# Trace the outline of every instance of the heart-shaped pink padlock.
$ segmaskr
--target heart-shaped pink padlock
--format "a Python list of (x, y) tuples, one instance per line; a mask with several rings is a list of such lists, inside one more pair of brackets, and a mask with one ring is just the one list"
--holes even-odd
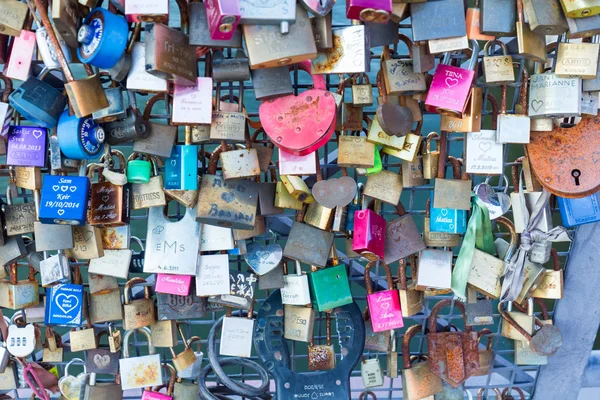
[[(288, 152), (299, 156), (308, 154), (320, 148), (327, 142), (334, 132), (336, 123), (336, 103), (332, 94), (327, 90), (324, 77), (311, 75), (313, 80), (313, 88), (305, 91), (296, 96), (290, 95), (265, 101), (260, 105), (259, 115), (262, 126), (272, 142), (278, 147)], [(311, 61), (305, 61), (298, 64), (299, 69), (311, 73)]]

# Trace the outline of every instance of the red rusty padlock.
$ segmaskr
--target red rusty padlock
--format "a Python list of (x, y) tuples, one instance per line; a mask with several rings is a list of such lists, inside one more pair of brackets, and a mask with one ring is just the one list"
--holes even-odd
[(453, 387), (457, 387), (480, 369), (478, 344), (479, 345), (478, 333), (474, 331), (467, 324), (464, 304), (458, 301), (454, 301), (454, 306), (460, 310), (463, 316), (465, 332), (437, 332), (437, 317), (440, 310), (444, 307), (451, 305), (452, 301), (449, 299), (438, 302), (433, 308), (429, 320), (430, 333), (426, 335), (429, 352), (429, 367), (432, 372)]
[[(290, 95), (268, 100), (262, 103), (259, 108), (259, 116), (263, 127), (270, 140), (278, 147), (287, 152), (300, 156), (308, 154), (322, 147), (330, 138), (335, 130), (336, 122), (336, 103), (332, 93), (327, 90), (324, 76), (310, 74), (313, 80), (313, 88), (305, 91), (296, 96)], [(311, 69), (310, 60), (298, 63), (298, 68), (310, 73)]]

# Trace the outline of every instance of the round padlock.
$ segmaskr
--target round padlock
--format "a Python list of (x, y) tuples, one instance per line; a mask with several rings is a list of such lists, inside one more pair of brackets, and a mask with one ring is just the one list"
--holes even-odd
[(125, 51), (128, 39), (128, 25), (126, 19), (122, 16), (113, 14), (107, 10), (100, 8), (94, 8), (85, 19), (79, 30), (77, 39), (80, 44), (77, 50), (78, 57), (82, 63), (89, 64), (102, 68), (111, 68), (120, 60)]
[(63, 154), (68, 158), (78, 160), (94, 158), (103, 151), (105, 136), (104, 131), (91, 117), (79, 118), (75, 115), (70, 115), (67, 109), (61, 115), (58, 123), (57, 134), (60, 148)]

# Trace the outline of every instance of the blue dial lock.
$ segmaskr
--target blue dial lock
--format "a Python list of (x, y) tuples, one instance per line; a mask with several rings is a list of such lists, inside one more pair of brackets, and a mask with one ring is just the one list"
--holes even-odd
[(68, 111), (64, 111), (60, 117), (57, 130), (57, 134), (60, 148), (62, 152), (67, 158), (79, 160), (84, 159), (92, 159), (102, 153), (104, 146), (104, 140), (105, 138), (104, 131), (91, 117), (79, 118), (74, 115), (69, 115)]
[(88, 15), (81, 26), (78, 32), (78, 40), (80, 44), (77, 50), (79, 59), (84, 63), (107, 69), (113, 67), (124, 54), (128, 38), (128, 25), (126, 19), (122, 16), (116, 15), (102, 8), (95, 8)]

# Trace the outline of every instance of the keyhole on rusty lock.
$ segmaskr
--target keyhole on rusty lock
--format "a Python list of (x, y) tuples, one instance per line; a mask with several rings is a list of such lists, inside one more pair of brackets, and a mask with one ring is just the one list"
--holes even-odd
[(571, 173), (575, 181), (575, 185), (577, 186), (581, 185), (580, 184), (579, 180), (581, 173), (579, 169), (573, 169)]

